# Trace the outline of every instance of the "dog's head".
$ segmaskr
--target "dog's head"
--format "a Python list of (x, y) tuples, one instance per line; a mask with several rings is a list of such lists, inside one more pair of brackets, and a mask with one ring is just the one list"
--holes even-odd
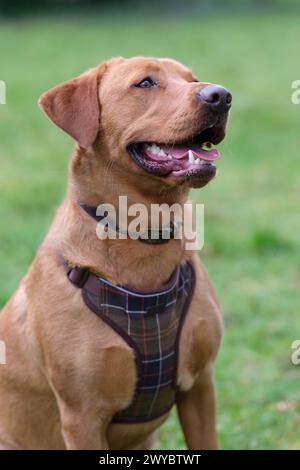
[(73, 137), (82, 148), (92, 147), (99, 149), (102, 158), (114, 161), (118, 167), (130, 172), (156, 179), (171, 185), (183, 184), (192, 187), (202, 187), (214, 177), (216, 172), (215, 160), (219, 158), (218, 150), (211, 147), (222, 141), (225, 135), (232, 95), (223, 87), (199, 81), (188, 68), (173, 60), (136, 57), (129, 59), (114, 59), (101, 65), (70, 81), (57, 86), (43, 94), (39, 102), (51, 120)]

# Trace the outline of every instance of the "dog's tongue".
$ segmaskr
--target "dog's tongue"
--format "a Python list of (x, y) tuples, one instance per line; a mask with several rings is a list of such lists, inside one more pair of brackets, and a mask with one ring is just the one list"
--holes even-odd
[(193, 152), (195, 158), (199, 158), (205, 160), (211, 161), (216, 160), (220, 157), (220, 153), (217, 149), (213, 149), (209, 150), (204, 149), (200, 146), (192, 145), (188, 147), (183, 145), (173, 146), (175, 147), (164, 145), (160, 145), (166, 153), (171, 154), (174, 158), (179, 159), (185, 158), (190, 150)]

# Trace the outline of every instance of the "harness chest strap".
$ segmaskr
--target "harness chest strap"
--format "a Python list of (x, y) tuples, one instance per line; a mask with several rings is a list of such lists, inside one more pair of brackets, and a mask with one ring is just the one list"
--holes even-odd
[(177, 389), (176, 384), (178, 351), (180, 335), (185, 317), (192, 297), (195, 283), (195, 274), (192, 264), (187, 263), (176, 268), (169, 281), (163, 288), (155, 290), (137, 291), (113, 284), (108, 280), (98, 277), (87, 269), (81, 268), (72, 268), (65, 262), (65, 267), (69, 280), (75, 285), (81, 289), (83, 300), (89, 309), (110, 326), (134, 349), (138, 378), (133, 399), (130, 405), (125, 409), (118, 412), (113, 418), (113, 422), (124, 423), (145, 422), (156, 418), (168, 412), (175, 402)]

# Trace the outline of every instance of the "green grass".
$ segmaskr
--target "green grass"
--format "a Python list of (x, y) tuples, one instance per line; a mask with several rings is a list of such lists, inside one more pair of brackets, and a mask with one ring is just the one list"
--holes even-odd
[[(300, 230), (299, 207), (300, 169), (299, 146), (300, 106), (291, 105), (291, 81), (300, 79), (299, 52), (300, 20), (295, 16), (241, 16), (212, 17), (179, 19), (157, 18), (123, 20), (114, 18), (40, 20), (0, 25), (1, 79), (7, 83), (7, 105), (0, 107), (0, 154), (1, 158), (0, 197), (1, 242), (0, 299), (1, 306), (12, 293), (30, 263), (39, 244), (65, 191), (68, 157), (73, 145), (70, 139), (49, 123), (36, 106), (37, 97), (46, 89), (111, 56), (153, 55), (174, 57), (190, 65), (202, 80), (222, 83), (232, 91), (234, 99), (230, 131), (222, 149), (218, 179), (205, 189), (193, 192), (194, 200), (204, 202), (206, 211), (205, 244), (202, 254), (218, 292), (224, 311), (226, 330), (217, 365), (216, 375), (218, 394), (218, 428), (221, 447), (228, 449), (300, 448), (300, 398), (299, 367), (292, 365), (290, 359), (292, 341), (300, 336), (299, 288), (300, 280), (299, 234)], [(161, 431), (161, 448), (183, 448), (184, 442), (174, 414)]]

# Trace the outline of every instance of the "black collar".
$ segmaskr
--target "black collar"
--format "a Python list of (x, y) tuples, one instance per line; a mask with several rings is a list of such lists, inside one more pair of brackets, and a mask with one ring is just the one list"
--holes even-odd
[[(174, 239), (175, 227), (173, 222), (170, 222), (170, 226), (166, 228), (156, 231), (156, 236), (158, 234), (158, 238), (151, 238), (152, 234), (152, 230), (150, 228), (148, 231), (147, 237), (142, 238), (138, 238), (138, 241), (148, 244), (155, 245), (159, 245), (168, 243), (172, 239)], [(98, 222), (101, 222), (105, 216), (101, 216), (97, 215), (97, 208), (90, 206), (86, 204), (80, 204), (80, 207), (91, 217)], [(167, 231), (168, 237), (164, 237)], [(119, 232), (119, 228), (117, 225), (117, 232)]]

